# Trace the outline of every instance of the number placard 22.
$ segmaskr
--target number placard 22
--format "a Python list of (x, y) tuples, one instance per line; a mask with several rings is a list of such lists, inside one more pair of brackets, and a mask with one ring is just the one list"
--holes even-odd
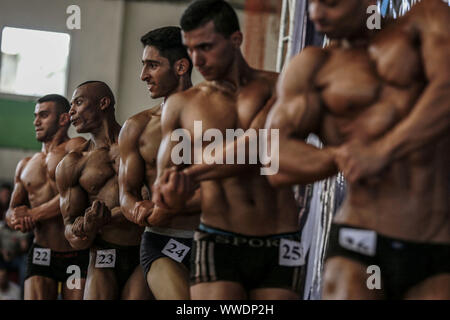
[(51, 250), (48, 248), (34, 248), (33, 253), (33, 258), (32, 263), (36, 265), (49, 266), (50, 266), (51, 254)]

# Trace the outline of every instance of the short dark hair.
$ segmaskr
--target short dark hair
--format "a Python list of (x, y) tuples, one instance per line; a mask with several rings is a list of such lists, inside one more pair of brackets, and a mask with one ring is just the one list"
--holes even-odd
[(182, 15), (180, 24), (183, 30), (188, 32), (204, 25), (210, 21), (214, 21), (215, 30), (227, 38), (236, 31), (240, 31), (239, 21), (235, 11), (230, 4), (223, 0), (197, 0), (188, 6)]
[(169, 26), (152, 30), (140, 38), (141, 42), (145, 48), (145, 46), (152, 46), (158, 49), (160, 55), (168, 59), (172, 67), (175, 62), (181, 59), (186, 58), (189, 62), (189, 75), (191, 74), (193, 65), (185, 47), (182, 42), (181, 28), (174, 26)]
[(55, 102), (54, 103), (56, 107), (56, 111), (58, 112), (58, 115), (65, 113), (68, 113), (70, 109), (70, 104), (68, 100), (64, 97), (60, 95), (56, 94), (49, 94), (42, 97), (37, 100), (37, 103), (51, 102)]
[(102, 91), (101, 93), (102, 97), (106, 97), (110, 98), (111, 102), (109, 106), (114, 107), (115, 103), (115, 98), (113, 93), (109, 86), (104, 82), (103, 81), (95, 80), (90, 80), (82, 83), (77, 86), (76, 89), (88, 84), (96, 84), (100, 87)]

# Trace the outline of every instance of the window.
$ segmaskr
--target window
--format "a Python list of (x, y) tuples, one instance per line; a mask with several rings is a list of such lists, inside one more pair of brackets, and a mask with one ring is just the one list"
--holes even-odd
[(55, 93), (65, 95), (66, 91), (68, 58), (69, 52), (70, 38), (70, 34), (17, 28), (5, 27), (2, 32), (1, 43), (0, 86), (0, 92), (20, 95), (35, 96), (40, 96), (51, 93)]

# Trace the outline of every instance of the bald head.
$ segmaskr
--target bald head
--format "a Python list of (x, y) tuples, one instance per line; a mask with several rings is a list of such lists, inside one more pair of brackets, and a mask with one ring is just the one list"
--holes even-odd
[(110, 108), (113, 109), (115, 104), (115, 100), (113, 92), (107, 84), (101, 81), (86, 81), (79, 85), (76, 89), (81, 89), (84, 93), (84, 95), (95, 101), (99, 101), (104, 98), (108, 98), (110, 102), (109, 105)]
[(73, 94), (69, 113), (72, 124), (79, 133), (93, 132), (102, 126), (103, 120), (111, 121), (115, 121), (114, 109), (115, 101), (114, 96), (108, 85), (100, 81), (89, 81), (81, 84), (76, 88)]

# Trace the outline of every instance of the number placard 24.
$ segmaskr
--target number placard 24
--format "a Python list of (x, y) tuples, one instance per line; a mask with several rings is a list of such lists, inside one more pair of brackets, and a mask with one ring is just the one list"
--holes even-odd
[(181, 263), (189, 251), (190, 249), (189, 247), (173, 239), (170, 239), (168, 243), (166, 245), (161, 252), (174, 260)]

